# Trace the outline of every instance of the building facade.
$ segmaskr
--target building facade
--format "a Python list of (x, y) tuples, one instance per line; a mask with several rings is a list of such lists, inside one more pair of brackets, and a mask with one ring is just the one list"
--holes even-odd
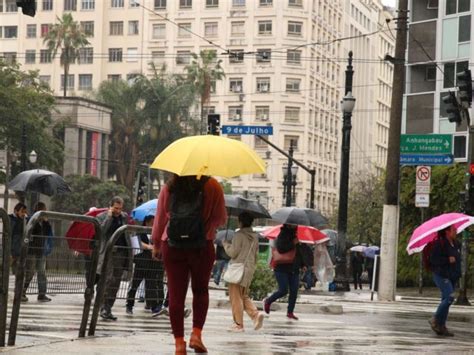
[(440, 133), (453, 134), (453, 153), (457, 161), (466, 161), (467, 153), (467, 127), (465, 122), (458, 126), (454, 123), (449, 122), (442, 97), (447, 95), (449, 91), (456, 91), (456, 73), (470, 68), (474, 54), (471, 44), (472, 32), (472, 11), (473, 3), (469, 0), (445, 0), (409, 1), (410, 19), (410, 30), (408, 34), (407, 66), (406, 71), (406, 93), (404, 97), (404, 116), (402, 126), (402, 133), (413, 134), (419, 134)]
[[(273, 125), (273, 134), (268, 139), (286, 152), (293, 143), (295, 151), (294, 157), (306, 166), (316, 171), (315, 206), (326, 213), (331, 212), (337, 201), (339, 173), (341, 116), (339, 104), (343, 91), (343, 75), (345, 67), (343, 37), (347, 31), (369, 31), (359, 25), (347, 28), (343, 25), (350, 7), (346, 0), (175, 0), (140, 0), (140, 6), (133, 0), (38, 0), (38, 12), (34, 19), (16, 12), (14, 1), (0, 0), (2, 4), (0, 15), (1, 28), (0, 51), (8, 59), (16, 59), (26, 69), (39, 69), (43, 80), (48, 81), (55, 92), (60, 93), (62, 86), (62, 69), (58, 58), (51, 58), (44, 47), (43, 38), (49, 27), (64, 12), (72, 12), (73, 16), (90, 35), (90, 46), (82, 50), (80, 61), (71, 66), (68, 88), (71, 95), (83, 95), (98, 87), (102, 80), (130, 79), (139, 73), (151, 74), (150, 63), (166, 66), (169, 73), (182, 73), (192, 54), (204, 50), (216, 50), (226, 75), (224, 79), (217, 83), (206, 111), (221, 114), (221, 125)], [(233, 191), (259, 200), (272, 211), (284, 204), (284, 169), (288, 159), (255, 136), (235, 136), (255, 149), (267, 163), (267, 173), (231, 179)], [(300, 168), (295, 176), (294, 203), (299, 206), (310, 206), (310, 174)], [(382, 79), (375, 65), (370, 78), (370, 84), (378, 84)], [(368, 128), (386, 127), (385, 121), (377, 116), (366, 119), (377, 121)], [(370, 147), (363, 146), (362, 150), (374, 149), (380, 140), (379, 135), (374, 135)], [(363, 72), (360, 66), (373, 64), (355, 63), (356, 77)], [(381, 48), (371, 50), (374, 57), (385, 54)], [(387, 100), (366, 103), (386, 107)], [(352, 1), (357, 8), (368, 1)], [(371, 19), (376, 17), (376, 8), (370, 10)], [(204, 36), (207, 41), (201, 39), (188, 31)], [(357, 139), (365, 144), (365, 137)], [(197, 107), (196, 118), (200, 115)]]

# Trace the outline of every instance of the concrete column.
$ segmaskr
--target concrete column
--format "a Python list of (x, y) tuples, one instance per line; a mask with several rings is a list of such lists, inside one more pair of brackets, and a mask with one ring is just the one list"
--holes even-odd
[(79, 133), (79, 129), (74, 127), (65, 128), (64, 141), (64, 146), (65, 156), (63, 168), (64, 172), (64, 175), (74, 174), (78, 174), (79, 172), (78, 170), (80, 162), (80, 150)]

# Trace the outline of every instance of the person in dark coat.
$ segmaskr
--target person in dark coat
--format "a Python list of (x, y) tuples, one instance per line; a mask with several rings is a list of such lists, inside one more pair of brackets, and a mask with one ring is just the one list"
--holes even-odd
[(309, 253), (304, 252), (305, 246), (299, 243), (297, 236), (297, 225), (283, 224), (280, 232), (275, 241), (275, 248), (279, 254), (291, 253), (295, 249), (294, 258), (291, 262), (285, 263), (277, 263), (272, 259), (272, 264), (276, 280), (278, 284), (278, 290), (263, 301), (264, 305), (264, 311), (269, 315), (270, 309), (272, 303), (289, 293), (287, 313), (287, 318), (294, 320), (298, 320), (294, 313), (299, 286), (300, 274), (300, 270), (306, 271), (312, 263), (312, 256), (308, 258)]
[(217, 285), (221, 284), (220, 283), (221, 277), (229, 262), (230, 258), (225, 251), (223, 246), (221, 244), (217, 243), (216, 244), (216, 259), (213, 270), (213, 275), (214, 283)]
[[(46, 252), (47, 242), (53, 234), (51, 225), (46, 217), (41, 217), (33, 227), (30, 241), (28, 245), (28, 256), (26, 262), (24, 287), (23, 288), (22, 302), (27, 302), (28, 300), (26, 293), (35, 273), (37, 274), (38, 286), (38, 301), (43, 302), (49, 302), (52, 300), (46, 295), (47, 289), (46, 266)], [(46, 211), (46, 205), (42, 202), (37, 202), (34, 212), (42, 211)]]
[(22, 238), (23, 238), (24, 225), (26, 221), (27, 215), (27, 208), (25, 204), (20, 202), (15, 205), (13, 213), (9, 215), (10, 222), (11, 228), (11, 265), (13, 274), (16, 274), (18, 260), (20, 255)]
[(352, 272), (353, 276), (354, 290), (357, 290), (357, 285), (361, 290), (362, 288), (362, 284), (361, 277), (363, 269), (364, 260), (361, 252), (353, 252), (351, 256), (351, 264)]
[(433, 279), (436, 285), (441, 290), (441, 301), (434, 315), (429, 322), (433, 331), (439, 335), (448, 336), (455, 335), (447, 329), (446, 322), (451, 304), (454, 302), (454, 294), (456, 285), (461, 275), (461, 262), (460, 243), (456, 240), (457, 234), (455, 226), (451, 226), (443, 230), (439, 231), (431, 250), (430, 260), (430, 264), (433, 275)]
[[(162, 307), (164, 297), (163, 280), (164, 272), (162, 262), (157, 260), (152, 260), (152, 250), (153, 248), (150, 235), (143, 233), (138, 236), (140, 239), (140, 243), (143, 250), (139, 253), (135, 255), (133, 260), (135, 265), (131, 285), (127, 294), (126, 313), (132, 315), (137, 290), (141, 282), (145, 279), (145, 300), (150, 307), (152, 312), (152, 316), (155, 317), (159, 315)], [(145, 226), (152, 227), (154, 220), (153, 214), (145, 217), (143, 224)]]

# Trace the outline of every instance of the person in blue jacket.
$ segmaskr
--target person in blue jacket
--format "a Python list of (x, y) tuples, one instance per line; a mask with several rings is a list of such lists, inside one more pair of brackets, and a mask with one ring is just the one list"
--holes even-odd
[(439, 335), (446, 336), (453, 336), (454, 334), (447, 329), (446, 322), (451, 304), (454, 302), (454, 293), (456, 285), (461, 275), (461, 266), (460, 245), (456, 239), (457, 233), (455, 226), (450, 226), (438, 232), (438, 237), (434, 240), (430, 256), (430, 264), (433, 275), (433, 279), (436, 285), (441, 290), (441, 301), (433, 317), (429, 320), (432, 330)]

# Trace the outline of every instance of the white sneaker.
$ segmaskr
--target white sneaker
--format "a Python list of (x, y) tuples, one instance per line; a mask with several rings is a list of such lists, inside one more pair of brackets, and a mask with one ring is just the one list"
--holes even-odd
[(244, 332), (244, 330), (243, 326), (241, 326), (237, 324), (234, 323), (228, 330), (230, 332), (236, 332), (234, 333)]
[(254, 322), (254, 330), (258, 330), (262, 328), (263, 324), (264, 316), (263, 314), (259, 313), (255, 319)]

